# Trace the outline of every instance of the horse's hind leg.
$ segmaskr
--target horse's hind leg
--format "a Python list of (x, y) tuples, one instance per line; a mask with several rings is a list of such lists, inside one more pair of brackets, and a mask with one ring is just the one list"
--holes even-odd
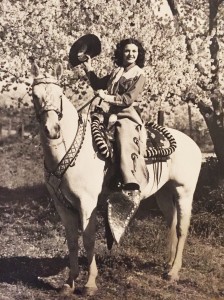
[[(171, 281), (175, 281), (179, 279), (179, 271), (182, 265), (182, 256), (185, 243), (187, 235), (190, 222), (191, 212), (192, 207), (193, 193), (191, 189), (188, 189), (184, 186), (178, 186), (173, 191), (169, 190), (165, 190), (160, 193), (160, 197), (162, 195), (157, 201), (159, 206), (168, 220), (168, 224), (170, 227), (170, 248), (168, 265), (169, 269), (167, 271), (166, 277)], [(167, 195), (172, 195), (173, 199), (167, 199)], [(165, 191), (167, 193), (165, 199)], [(170, 219), (172, 215), (172, 220)]]
[(166, 266), (166, 272), (170, 272), (169, 271), (172, 267), (176, 254), (177, 242), (178, 242), (176, 229), (177, 223), (177, 216), (176, 201), (175, 188), (172, 183), (171, 181), (164, 186), (157, 192), (156, 197), (157, 203), (164, 216), (166, 221), (169, 228), (168, 245), (168, 260)]
[(88, 263), (89, 267), (89, 271), (87, 283), (85, 285), (85, 294), (90, 295), (94, 295), (97, 290), (96, 282), (96, 278), (98, 274), (98, 271), (95, 258), (94, 249), (95, 245), (96, 225), (96, 208), (91, 208), (89, 204), (87, 209), (82, 208), (83, 216), (82, 214), (83, 230), (83, 244), (87, 254)]
[(178, 273), (181, 268), (182, 264), (182, 257), (185, 243), (187, 236), (190, 223), (191, 214), (193, 197), (193, 193), (191, 189), (187, 189), (187, 188), (183, 186), (180, 186), (176, 188), (177, 194), (178, 195), (176, 203), (177, 203), (177, 224), (176, 228), (178, 242), (177, 243), (176, 252), (172, 267), (168, 274), (168, 278), (172, 281), (178, 280), (180, 278), (179, 277)]

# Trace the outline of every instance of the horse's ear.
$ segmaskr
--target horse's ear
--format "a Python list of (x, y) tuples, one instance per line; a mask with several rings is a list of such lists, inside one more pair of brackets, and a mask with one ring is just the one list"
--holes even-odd
[(63, 67), (61, 63), (59, 63), (55, 69), (55, 74), (58, 80), (60, 79), (63, 73)]
[(34, 77), (38, 77), (40, 73), (39, 67), (38, 67), (36, 63), (34, 62), (31, 67), (31, 73)]

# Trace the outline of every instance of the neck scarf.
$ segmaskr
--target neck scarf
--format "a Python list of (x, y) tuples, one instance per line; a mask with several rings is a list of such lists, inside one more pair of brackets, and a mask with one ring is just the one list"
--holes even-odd
[(124, 68), (123, 67), (119, 67), (115, 69), (112, 73), (107, 86), (107, 91), (108, 89), (109, 94), (113, 95), (116, 91), (116, 83), (118, 82), (122, 75), (124, 71)]

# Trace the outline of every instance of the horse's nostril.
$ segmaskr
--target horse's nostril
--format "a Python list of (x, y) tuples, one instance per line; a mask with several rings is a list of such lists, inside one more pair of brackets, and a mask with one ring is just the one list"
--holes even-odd
[(56, 126), (56, 131), (59, 132), (60, 130), (60, 125), (58, 123)]
[(45, 126), (44, 129), (46, 134), (49, 134), (49, 131), (47, 126)]

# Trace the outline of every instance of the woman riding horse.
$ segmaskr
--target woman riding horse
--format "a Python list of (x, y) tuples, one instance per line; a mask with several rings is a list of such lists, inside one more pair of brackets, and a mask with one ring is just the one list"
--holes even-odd
[[(105, 161), (97, 156), (92, 136), (90, 122), (81, 122), (77, 111), (71, 102), (63, 93), (58, 81), (63, 72), (61, 67), (56, 68), (57, 78), (41, 73), (39, 67), (34, 64), (31, 70), (34, 77), (32, 88), (34, 106), (40, 126), (40, 133), (44, 156), (45, 182), (57, 210), (65, 227), (67, 242), (69, 251), (70, 269), (69, 277), (62, 290), (63, 294), (73, 294), (79, 272), (78, 261), (78, 246), (79, 226), (81, 226), (83, 241), (88, 261), (88, 279), (85, 285), (85, 289), (88, 294), (94, 294), (97, 289), (96, 280), (98, 272), (94, 251), (96, 228), (96, 216), (98, 199), (108, 191), (105, 185)], [(201, 165), (201, 152), (196, 143), (183, 133), (173, 129), (169, 129), (177, 144), (177, 148), (166, 161), (160, 163), (160, 177), (156, 176), (155, 172), (157, 161), (146, 165), (151, 179), (141, 193), (141, 200), (146, 199), (155, 193), (158, 205), (163, 213), (169, 227), (169, 242), (167, 266), (165, 271), (166, 278), (172, 281), (178, 280), (182, 262), (182, 255), (188, 231), (190, 220), (193, 197)], [(83, 124), (86, 125), (84, 131)]]
[[(94, 90), (96, 95), (100, 97), (103, 101), (103, 107), (105, 107), (105, 102), (109, 107), (108, 113), (117, 115), (117, 120), (115, 124), (116, 155), (120, 166), (120, 170), (122, 177), (122, 196), (129, 201), (136, 203), (140, 203), (140, 191), (146, 186), (148, 179), (148, 173), (144, 158), (145, 149), (143, 140), (142, 129), (143, 123), (136, 109), (138, 109), (138, 98), (143, 90), (145, 80), (145, 76), (142, 69), (145, 61), (145, 51), (140, 42), (135, 39), (129, 38), (121, 41), (117, 44), (114, 55), (114, 61), (117, 66), (111, 73), (102, 78), (97, 77), (92, 68), (90, 55), (83, 64), (91, 85)], [(93, 114), (93, 117), (97, 117), (99, 114)]]

